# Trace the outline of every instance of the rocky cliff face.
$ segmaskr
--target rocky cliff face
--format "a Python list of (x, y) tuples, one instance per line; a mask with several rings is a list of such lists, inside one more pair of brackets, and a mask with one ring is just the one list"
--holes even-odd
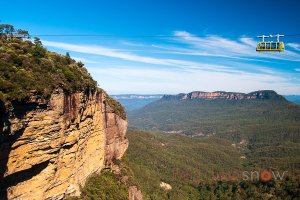
[(87, 178), (91, 173), (96, 172), (112, 164), (112, 158), (118, 159), (122, 157), (128, 146), (128, 141), (125, 135), (127, 124), (127, 120), (116, 115), (114, 109), (108, 105), (106, 94), (98, 91), (78, 92), (68, 95), (64, 93), (61, 89), (57, 89), (52, 94), (50, 100), (42, 100), (36, 96), (34, 92), (30, 95), (28, 102), (22, 103), (12, 102), (10, 109), (5, 109), (4, 105), (0, 105), (1, 115), (1, 147), (0, 161), (1, 193), (1, 199), (5, 199), (5, 195), (9, 199), (61, 199), (67, 196), (79, 195), (79, 188), (84, 185)]
[(183, 93), (176, 95), (167, 95), (163, 96), (163, 100), (180, 100), (201, 99), (207, 100), (222, 99), (234, 100), (253, 99), (283, 99), (283, 97), (279, 95), (274, 91), (268, 90), (263, 90), (261, 91), (257, 91), (246, 94), (244, 93), (225, 92), (221, 91), (211, 92), (206, 92), (196, 91), (189, 93), (185, 94)]

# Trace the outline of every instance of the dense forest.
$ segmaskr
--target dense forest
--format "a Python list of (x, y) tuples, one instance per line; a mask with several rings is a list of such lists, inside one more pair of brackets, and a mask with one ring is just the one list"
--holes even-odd
[[(282, 180), (274, 177), (269, 181), (264, 181), (259, 177), (255, 176), (251, 179), (244, 180), (243, 172), (253, 172), (257, 170), (270, 169), (281, 172), (279, 168), (271, 168), (275, 165), (258, 165), (263, 156), (254, 155), (250, 158), (237, 146), (232, 145), (228, 140), (215, 137), (200, 137), (196, 138), (177, 134), (168, 134), (156, 132), (151, 132), (135, 130), (130, 130), (127, 134), (131, 143), (125, 158), (124, 163), (131, 169), (133, 178), (140, 186), (143, 192), (145, 199), (170, 199), (174, 200), (193, 199), (286, 199), (297, 199), (300, 195), (299, 167), (292, 166), (281, 169), (289, 171), (284, 175)], [(272, 156), (267, 155), (262, 158), (268, 157), (276, 164), (278, 160), (283, 158), (290, 162), (296, 162), (293, 157), (298, 157), (299, 149), (293, 149), (288, 145), (282, 145), (279, 151), (274, 151)], [(159, 186), (161, 182), (166, 182), (172, 186), (172, 190), (165, 190)]]

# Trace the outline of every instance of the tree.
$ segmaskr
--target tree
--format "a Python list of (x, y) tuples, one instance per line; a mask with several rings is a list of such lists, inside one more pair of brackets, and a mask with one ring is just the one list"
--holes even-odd
[(70, 56), (69, 52), (66, 52), (66, 57), (69, 58), (70, 58)]
[(0, 24), (0, 38), (3, 39), (8, 40), (12, 38), (14, 33), (15, 33), (15, 29), (12, 25), (8, 24)]
[(9, 40), (15, 38), (22, 39), (24, 38), (29, 39), (30, 37), (28, 31), (20, 29), (18, 29), (16, 30), (13, 25), (7, 24), (0, 24), (0, 38), (2, 39)]
[(72, 63), (71, 62), (71, 58), (69, 52), (66, 52), (66, 59), (68, 64)]
[(42, 43), (40, 39), (41, 38), (35, 37), (34, 38), (34, 44), (38, 47), (42, 47)]
[(34, 57), (39, 58), (45, 57), (46, 53), (46, 49), (42, 46), (42, 42), (41, 41), (38, 37), (34, 37), (34, 42), (35, 46), (32, 54), (33, 54)]
[(79, 67), (83, 67), (85, 65), (80, 61), (79, 60), (78, 65)]
[(28, 31), (20, 29), (18, 29), (17, 32), (17, 34), (23, 38), (29, 39), (30, 37), (29, 33), (28, 32)]
[(12, 35), (15, 31), (15, 29), (12, 25), (8, 24), (0, 24), (0, 32), (6, 34)]

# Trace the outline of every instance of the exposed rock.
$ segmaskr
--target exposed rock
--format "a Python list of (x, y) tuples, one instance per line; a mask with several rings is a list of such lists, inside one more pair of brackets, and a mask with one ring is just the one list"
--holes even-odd
[(161, 188), (167, 191), (172, 189), (172, 186), (170, 184), (163, 182), (161, 182), (160, 185)]
[(64, 93), (61, 89), (57, 89), (51, 96), (50, 100), (44, 102), (32, 94), (28, 101), (20, 107), (24, 110), (19, 110), (14, 105), (8, 110), (1, 114), (1, 146), (0, 164), (1, 168), (1, 199), (5, 199), (6, 194), (9, 199), (28, 199), (32, 200), (37, 199), (62, 199), (68, 196), (80, 195), (80, 186), (83, 186), (88, 176), (94, 172), (98, 172), (102, 169), (112, 164), (112, 158), (121, 159), (128, 146), (128, 141), (125, 135), (127, 127), (127, 121), (116, 115), (111, 107), (105, 103), (106, 96), (105, 93), (96, 91), (82, 92), (78, 92), (68, 95)]
[(129, 200), (143, 200), (142, 194), (140, 190), (137, 190), (139, 189), (135, 186), (130, 186), (128, 191), (129, 193)]
[(236, 100), (251, 99), (285, 99), (280, 95), (278, 95), (275, 91), (267, 90), (260, 90), (262, 91), (257, 91), (246, 94), (245, 93), (225, 92), (224, 91), (208, 92), (195, 91), (190, 93), (185, 94), (183, 93), (176, 95), (164, 95), (162, 99), (167, 100), (180, 100), (201, 99), (209, 100), (220, 99)]

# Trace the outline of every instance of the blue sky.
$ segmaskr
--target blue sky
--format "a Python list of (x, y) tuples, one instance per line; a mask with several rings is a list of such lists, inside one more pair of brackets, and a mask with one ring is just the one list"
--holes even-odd
[[(272, 89), (281, 94), (300, 94), (300, 36), (290, 37), (284, 37), (283, 40), (286, 44), (286, 51), (282, 53), (259, 53), (254, 50), (258, 41), (256, 36), (263, 34), (299, 34), (300, 2), (296, 0), (250, 1), (229, 0), (225, 1), (177, 0), (138, 0), (118, 1), (114, 0), (92, 1), (58, 1), (54, 0), (45, 2), (28, 0), (12, 3), (8, 1), (1, 2), (1, 8), (0, 18), (3, 23), (11, 23), (18, 28), (27, 29), (32, 35), (79, 34), (102, 34), (111, 36), (96, 37), (68, 36), (40, 36), (44, 45), (50, 50), (64, 54), (68, 51), (75, 59), (83, 62), (99, 85), (111, 94), (137, 93), (146, 94), (152, 93), (169, 94), (199, 90), (204, 91), (213, 91), (220, 90), (242, 92), (248, 92), (264, 89)], [(162, 37), (167, 35), (176, 37)]]

